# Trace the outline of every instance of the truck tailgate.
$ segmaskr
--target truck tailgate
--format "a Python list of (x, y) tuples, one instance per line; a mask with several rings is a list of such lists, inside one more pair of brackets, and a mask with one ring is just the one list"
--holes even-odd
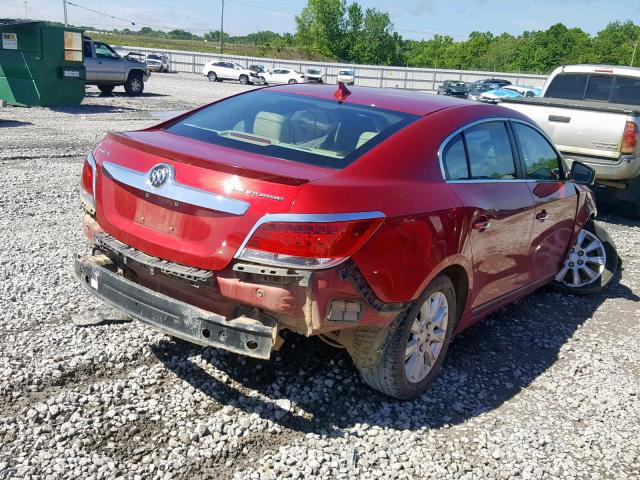
[(624, 128), (629, 115), (635, 113), (630, 110), (608, 104), (596, 104), (592, 102), (551, 99), (522, 100), (501, 102), (502, 106), (518, 111), (528, 116), (540, 126), (549, 136), (561, 152), (569, 158), (572, 154), (584, 156), (597, 157), (618, 161), (620, 154), (620, 150)]

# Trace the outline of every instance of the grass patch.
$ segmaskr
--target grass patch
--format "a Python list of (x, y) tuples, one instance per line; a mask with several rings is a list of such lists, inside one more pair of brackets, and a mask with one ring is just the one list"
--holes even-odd
[[(113, 45), (165, 49), (220, 54), (220, 49), (218, 43), (195, 40), (184, 40), (133, 35), (89, 32), (88, 34), (91, 38), (105, 42)], [(289, 60), (312, 60), (316, 61), (329, 60), (328, 58), (315, 55), (310, 55), (300, 49), (293, 47), (276, 48), (269, 45), (252, 45), (233, 43), (225, 43), (223, 54), (259, 57), (272, 57)]]

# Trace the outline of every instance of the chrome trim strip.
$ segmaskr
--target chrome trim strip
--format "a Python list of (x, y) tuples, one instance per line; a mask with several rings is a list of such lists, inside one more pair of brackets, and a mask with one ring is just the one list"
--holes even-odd
[(93, 205), (95, 209), (96, 186), (97, 176), (97, 167), (96, 162), (93, 156), (91, 151), (90, 150), (87, 156), (87, 161), (91, 167), (92, 169), (92, 181), (93, 201)]
[[(236, 259), (241, 258), (247, 244), (254, 233), (262, 224), (269, 222), (315, 222), (319, 223), (374, 219), (379, 218), (385, 218), (384, 212), (376, 211), (370, 212), (341, 213), (333, 214), (267, 214), (260, 218), (254, 225), (245, 238), (240, 247), (234, 256)], [(302, 270), (307, 269), (320, 269), (332, 267), (345, 260), (346, 258), (333, 265), (325, 265), (317, 267), (309, 267), (292, 266), (290, 267)], [(275, 264), (274, 265), (284, 266), (281, 263)], [(260, 262), (266, 264), (268, 262)]]
[(173, 168), (170, 168), (171, 172), (169, 177), (164, 184), (157, 188), (150, 186), (147, 180), (147, 172), (140, 172), (114, 163), (102, 161), (102, 170), (118, 182), (146, 192), (179, 202), (235, 215), (243, 215), (248, 209), (250, 204), (244, 201), (230, 198), (217, 194), (182, 184), (175, 180)]
[[(529, 179), (473, 179), (447, 180), (446, 177), (443, 162), (443, 158), (444, 150), (452, 139), (458, 134), (469, 128), (473, 127), (480, 124), (492, 122), (514, 122), (523, 124), (532, 128), (542, 135), (549, 143), (557, 154), (559, 158), (563, 158), (553, 143), (549, 138), (547, 134), (536, 125), (517, 118), (505, 117), (491, 117), (474, 121), (459, 128), (449, 135), (445, 139), (440, 145), (437, 152), (441, 175), (443, 179), (446, 183), (452, 184), (501, 183), (505, 182), (514, 183), (534, 183), (541, 180)], [(516, 157), (513, 161), (517, 161)]]

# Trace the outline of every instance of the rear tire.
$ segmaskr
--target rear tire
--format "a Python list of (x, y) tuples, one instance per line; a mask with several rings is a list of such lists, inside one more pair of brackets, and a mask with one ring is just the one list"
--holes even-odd
[[(565, 261), (561, 270), (550, 285), (555, 290), (570, 294), (583, 295), (598, 293), (608, 285), (617, 272), (620, 262), (615, 245), (605, 230), (590, 220), (581, 231), (576, 242), (572, 247), (569, 256)], [(580, 272), (586, 268), (598, 275), (593, 281), (586, 283), (582, 280), (589, 277)], [(577, 271), (577, 277), (573, 277), (573, 268)], [(581, 266), (576, 265), (578, 260), (584, 262)], [(595, 260), (587, 260), (592, 257)], [(604, 256), (604, 260), (599, 260)]]
[(209, 72), (207, 75), (208, 80), (211, 82), (218, 81), (218, 78), (215, 72)]
[(101, 94), (106, 95), (110, 95), (112, 94), (115, 87), (116, 86), (110, 85), (98, 85), (98, 89), (100, 90)]
[(294, 84), (298, 82), (294, 79), (291, 79), (287, 82), (290, 84)]
[(144, 83), (142, 74), (139, 72), (131, 72), (127, 80), (124, 85), (125, 90), (128, 95), (133, 96), (141, 96), (144, 91)]
[(390, 328), (381, 349), (381, 353), (371, 366), (358, 367), (364, 381), (373, 388), (390, 396), (400, 399), (412, 399), (424, 392), (436, 377), (443, 363), (456, 326), (457, 315), (456, 311), (455, 288), (447, 275), (440, 275), (433, 280), (417, 301), (413, 302), (410, 308), (396, 318)]

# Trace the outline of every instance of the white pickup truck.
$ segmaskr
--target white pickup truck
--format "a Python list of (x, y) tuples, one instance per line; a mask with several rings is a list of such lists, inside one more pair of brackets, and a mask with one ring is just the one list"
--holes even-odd
[(640, 116), (640, 68), (593, 65), (559, 66), (549, 77), (543, 89), (541, 97), (502, 100), (501, 105), (518, 111), (530, 117), (547, 133), (568, 162), (578, 160), (594, 168), (596, 172), (596, 183), (609, 188), (608, 195), (616, 204), (617, 211), (622, 215), (631, 218), (640, 218), (640, 143), (638, 139)]

